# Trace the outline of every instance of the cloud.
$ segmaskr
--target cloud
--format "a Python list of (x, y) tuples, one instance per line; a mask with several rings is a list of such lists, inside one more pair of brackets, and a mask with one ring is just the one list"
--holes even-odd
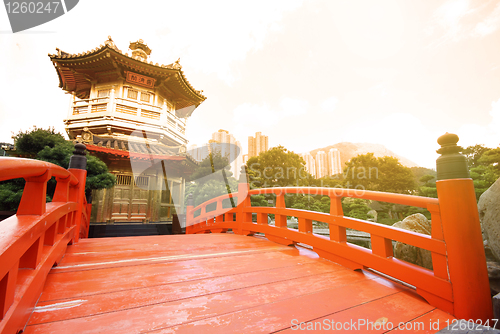
[(233, 128), (236, 139), (242, 142), (245, 152), (247, 143), (242, 139), (255, 134), (255, 132), (262, 131), (264, 135), (268, 135), (277, 128), (282, 128), (284, 122), (297, 122), (297, 118), (302, 117), (308, 112), (308, 102), (304, 100), (283, 97), (279, 104), (279, 108), (273, 108), (267, 103), (258, 104), (244, 103), (237, 106), (233, 111)]
[(489, 112), (491, 119), (490, 123), (485, 126), (483, 126), (476, 124), (465, 124), (460, 127), (457, 132), (460, 138), (460, 145), (465, 147), (478, 144), (482, 144), (488, 147), (496, 147), (500, 146), (500, 97), (498, 100), (491, 103), (491, 109)]
[(321, 103), (320, 110), (321, 111), (325, 113), (329, 113), (333, 112), (336, 108), (339, 101), (337, 97), (333, 96), (332, 96)]
[(281, 100), (280, 105), (281, 109), (280, 112), (280, 118), (283, 118), (293, 116), (301, 115), (306, 113), (307, 111), (308, 106), (308, 102), (304, 100), (294, 99), (286, 97)]
[(437, 46), (449, 42), (458, 42), (465, 39), (472, 38), (483, 37), (493, 33), (500, 28), (500, 3), (497, 3), (493, 11), (491, 8), (492, 2), (485, 2), (473, 8), (468, 0), (452, 0), (445, 3), (434, 11), (431, 22), (424, 30), (428, 35), (432, 35), (438, 31), (442, 32), (442, 36), (431, 44), (431, 46)]
[(492, 33), (496, 31), (500, 28), (500, 2), (495, 8), (493, 12), (489, 15), (481, 22), (477, 23), (474, 30), (475, 33), (480, 36), (483, 37)]
[(401, 49), (404, 44), (405, 22), (404, 12), (400, 1), (388, 0), (383, 1), (328, 1), (328, 5), (332, 14), (332, 18), (340, 37), (345, 45), (353, 54), (367, 59), (376, 60), (385, 59), (394, 55)]
[(387, 148), (395, 153), (410, 159), (422, 167), (435, 168), (435, 161), (437, 157), (435, 151), (438, 147), (436, 140), (442, 133), (432, 130), (417, 117), (410, 114), (402, 113), (394, 113), (374, 121), (358, 121), (357, 124), (345, 129), (343, 137), (345, 141), (356, 142), (365, 142), (382, 144)]
[[(243, 61), (249, 53), (254, 52), (262, 48), (269, 33), (282, 30), (280, 23), (285, 13), (298, 9), (302, 4), (302, 0), (279, 2), (258, 0), (253, 2), (213, 1), (197, 2), (194, 11), (192, 2), (173, 2), (169, 11), (183, 13), (190, 12), (191, 16), (188, 22), (183, 15), (168, 15), (168, 29), (161, 29), (157, 31), (168, 43), (167, 48), (171, 54), (183, 54), (183, 60), (195, 69), (208, 74), (215, 74), (228, 85), (232, 84), (238, 77), (231, 67), (234, 63)], [(200, 29), (186, 29), (186, 26), (194, 25)]]

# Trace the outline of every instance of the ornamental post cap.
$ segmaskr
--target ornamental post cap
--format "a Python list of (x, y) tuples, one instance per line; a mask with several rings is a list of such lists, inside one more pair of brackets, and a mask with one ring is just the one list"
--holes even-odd
[(437, 141), (441, 146), (448, 145), (455, 145), (458, 143), (459, 139), (458, 135), (446, 132), (445, 134), (439, 137)]
[(84, 144), (80, 143), (76, 143), (74, 146), (75, 150), (70, 158), (69, 166), (68, 168), (78, 169), (82, 169), (85, 170), (87, 166), (86, 150), (86, 146)]
[(459, 139), (458, 135), (446, 132), (445, 134), (439, 137), (437, 141), (437, 142), (442, 147), (435, 152), (439, 153), (443, 155), (446, 154), (459, 153), (461, 149), (461, 147), (456, 145), (458, 144)]
[(194, 206), (194, 202), (193, 195), (192, 193), (189, 193), (187, 199), (187, 206)]
[(86, 151), (86, 146), (84, 144), (80, 143), (76, 143), (74, 147), (75, 147), (75, 151), (72, 153), (75, 155), (80, 155), (85, 156), (86, 154), (85, 149)]
[(459, 152), (463, 149), (457, 145), (459, 138), (456, 134), (446, 133), (439, 137), (437, 141), (441, 148), (435, 151), (441, 155), (436, 161), (437, 181), (441, 180), (465, 178), (470, 178), (467, 164), (466, 157)]
[(241, 183), (248, 183), (248, 175), (247, 171), (248, 167), (246, 165), (242, 165), (241, 168), (240, 172), (239, 181)]

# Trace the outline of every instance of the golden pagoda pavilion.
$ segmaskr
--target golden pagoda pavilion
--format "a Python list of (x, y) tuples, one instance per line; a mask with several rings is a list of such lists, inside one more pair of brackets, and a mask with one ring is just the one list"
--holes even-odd
[(168, 65), (154, 64), (148, 59), (152, 50), (141, 40), (129, 44), (130, 55), (118, 49), (109, 36), (104, 45), (84, 53), (70, 54), (57, 49), (57, 54), (48, 54), (58, 74), (61, 88), (72, 95), (68, 115), (65, 123), (67, 134), (71, 140), (83, 142), (91, 154), (97, 156), (106, 163), (111, 173), (116, 175), (117, 183), (113, 189), (94, 190), (92, 194), (92, 207), (91, 224), (150, 223), (170, 224), (176, 212), (182, 213), (184, 209), (183, 197), (185, 180), (196, 164), (186, 153), (187, 140), (185, 134), (186, 120), (206, 98), (201, 91), (195, 90), (186, 79), (178, 60)]

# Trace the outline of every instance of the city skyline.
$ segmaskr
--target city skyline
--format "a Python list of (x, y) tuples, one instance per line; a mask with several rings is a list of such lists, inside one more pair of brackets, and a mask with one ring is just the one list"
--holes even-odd
[[(5, 10), (0, 12), (1, 77), (0, 126), (0, 142), (12, 142), (11, 135), (34, 126), (45, 128), (52, 126), (62, 133), (70, 96), (62, 95), (47, 53), (54, 53), (56, 48), (69, 53), (81, 53), (104, 43), (109, 34), (119, 47), (142, 38), (152, 49), (152, 63), (169, 64), (178, 60), (191, 84), (201, 90), (207, 99), (190, 117), (186, 129), (189, 145), (200, 145), (221, 127), (241, 139), (243, 151), (248, 151), (246, 138), (259, 131), (269, 136), (269, 147), (281, 145), (297, 153), (308, 152), (318, 147), (343, 142), (380, 144), (424, 167), (434, 168), (438, 145), (435, 140), (447, 131), (460, 136), (459, 146), (481, 144), (496, 148), (500, 143), (500, 8), (500, 0), (486, 2), (458, 0), (428, 2), (368, 1), (333, 2), (329, 1), (298, 1), (235, 3), (230, 1), (145, 3), (141, 6), (123, 1), (121, 6), (89, 0), (81, 3), (62, 17), (25, 32), (12, 35)], [(95, 14), (96, 6), (104, 13), (114, 13), (98, 25), (88, 24), (88, 18)], [(163, 9), (177, 13), (165, 21)], [(28, 83), (37, 89), (26, 89)]]

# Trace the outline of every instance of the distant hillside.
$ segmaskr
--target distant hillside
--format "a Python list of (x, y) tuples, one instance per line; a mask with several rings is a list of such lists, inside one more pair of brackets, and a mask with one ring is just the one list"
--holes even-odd
[(321, 150), (328, 153), (331, 148), (335, 148), (340, 151), (341, 163), (343, 167), (346, 162), (359, 155), (369, 153), (373, 153), (375, 157), (391, 156), (392, 157), (398, 158), (401, 164), (408, 167), (418, 167), (418, 165), (408, 159), (396, 154), (388, 149), (384, 146), (380, 144), (362, 143), (356, 143), (344, 142), (317, 149), (310, 151), (311, 155), (315, 158), (316, 153)]

